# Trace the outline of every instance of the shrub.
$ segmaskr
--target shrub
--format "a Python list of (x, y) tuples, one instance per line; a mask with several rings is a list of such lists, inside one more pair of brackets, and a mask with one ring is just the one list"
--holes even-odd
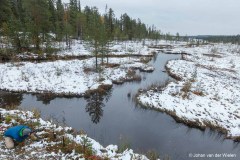
[(186, 81), (188, 82), (185, 82), (181, 90), (182, 91), (186, 93), (190, 92), (191, 87), (192, 83), (190, 81)]
[(191, 81), (186, 81), (188, 82), (185, 82), (181, 90), (183, 93), (182, 97), (183, 97), (184, 100), (187, 96), (188, 97), (192, 84)]
[(124, 138), (122, 139), (120, 139), (120, 144), (118, 146), (118, 151), (116, 152), (121, 153), (125, 151), (125, 150), (131, 148), (131, 145), (128, 139)]
[(82, 144), (81, 148), (82, 146), (82, 151), (80, 152), (84, 153), (84, 155), (86, 158), (91, 156), (92, 155), (93, 155), (92, 143), (90, 141), (87, 137), (82, 137), (81, 146)]
[(113, 68), (121, 66), (119, 65), (121, 64), (111, 63), (107, 63), (109, 64), (105, 63), (103, 64), (107, 67), (105, 68)]
[(136, 72), (135, 70), (129, 69), (127, 72), (127, 76), (130, 77), (131, 77), (135, 76)]
[[(103, 157), (102, 159), (101, 157), (96, 155), (92, 155), (92, 156), (86, 158), (89, 160), (103, 160)], [(105, 160), (105, 157), (104, 159)]]
[[(58, 152), (60, 149), (63, 153), (68, 154), (69, 154), (73, 152), (74, 149), (76, 153), (83, 154), (86, 159), (90, 159), (88, 158), (95, 154), (94, 153), (92, 148), (92, 144), (90, 142), (87, 137), (83, 138), (81, 144), (79, 144), (70, 139), (66, 137), (62, 136), (61, 143), (57, 143), (54, 145), (49, 146), (47, 147), (47, 151), (54, 152)], [(59, 139), (57, 140), (50, 140), (50, 142), (53, 141), (59, 141)], [(59, 134), (63, 135), (63, 133), (57, 133), (59, 136)], [(49, 137), (49, 134), (48, 135)]]
[(5, 109), (10, 110), (11, 110), (15, 109), (19, 106), (12, 104), (5, 106)]
[(39, 110), (35, 108), (32, 109), (33, 115), (35, 118), (40, 118), (41, 114), (40, 110)]
[(8, 115), (5, 117), (5, 121), (8, 125), (11, 121), (12, 119), (12, 116)]
[(137, 75), (136, 76), (136, 71), (132, 69), (129, 69), (127, 72), (125, 81), (141, 81), (141, 76)]
[(149, 150), (146, 155), (149, 160), (156, 160), (160, 158), (159, 156), (159, 152), (158, 154), (155, 150)]
[(90, 74), (88, 73), (93, 72), (97, 71), (93, 68), (85, 67), (83, 70), (83, 72), (86, 74)]
[(151, 58), (147, 57), (144, 58), (143, 56), (141, 59), (140, 57), (140, 61), (141, 63), (145, 63), (145, 64), (149, 62), (150, 60), (151, 62)]

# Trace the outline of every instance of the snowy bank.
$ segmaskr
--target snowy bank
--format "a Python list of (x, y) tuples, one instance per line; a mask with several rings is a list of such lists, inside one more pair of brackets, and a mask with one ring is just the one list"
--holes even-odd
[[(109, 58), (109, 64), (104, 63), (102, 67), (101, 65), (101, 70), (98, 74), (95, 70), (95, 58), (91, 58), (83, 60), (72, 60), (66, 61), (58, 60), (60, 61), (37, 63), (24, 62), (16, 63), (10, 63), (0, 64), (0, 89), (4, 90), (21, 92), (40, 93), (52, 93), (62, 95), (78, 95), (82, 96), (89, 90), (95, 90), (102, 86), (112, 86), (112, 81), (119, 81), (117, 80), (126, 81), (135, 80), (137, 76), (135, 72), (131, 71), (135, 68), (150, 69), (154, 69), (149, 66), (141, 62), (141, 59), (137, 58)], [(99, 63), (100, 65), (100, 58)]]
[[(89, 58), (94, 56), (94, 49), (87, 41), (81, 40), (77, 40), (73, 39), (72, 38), (70, 47), (65, 44), (67, 43), (63, 42), (53, 42), (50, 46), (42, 45), (43, 50), (42, 51), (37, 53), (33, 51), (26, 51), (20, 54), (17, 54), (15, 58), (12, 57), (11, 61), (16, 61), (16, 59), (27, 61), (40, 60), (38, 61), (49, 60), (56, 60), (82, 58)], [(107, 53), (102, 56), (117, 57), (139, 56), (146, 57), (151, 57), (156, 53), (156, 49), (149, 47), (149, 43), (151, 45), (155, 42), (152, 40), (145, 40), (141, 41), (113, 41), (109, 43), (106, 47)], [(99, 57), (103, 54), (99, 52)], [(49, 47), (51, 48), (47, 50), (48, 46)]]
[[(107, 54), (110, 56), (129, 56), (133, 55), (146, 56), (152, 56), (155, 51), (155, 49), (152, 49), (147, 46), (147, 45), (142, 43), (142, 41), (112, 41), (108, 46), (109, 53)], [(93, 55), (94, 50), (87, 42), (78, 40), (73, 40), (73, 42), (70, 49), (67, 48), (64, 43), (61, 44), (62, 48), (66, 48), (56, 54), (59, 56), (89, 56)], [(149, 40), (146, 42), (149, 43), (153, 41)]]
[(226, 134), (228, 138), (239, 139), (240, 135), (240, 58), (239, 46), (226, 44), (216, 44), (213, 46), (211, 45), (192, 48), (178, 48), (183, 52), (189, 53), (188, 55), (184, 55), (184, 60), (174, 60), (170, 61), (166, 64), (166, 68), (172, 77), (177, 77), (180, 81), (170, 83), (162, 89), (156, 88), (148, 90), (149, 91), (139, 93), (137, 99), (144, 106), (160, 110), (169, 114), (177, 120), (185, 123), (191, 126), (203, 128), (209, 127), (220, 131)]
[[(40, 118), (37, 112), (13, 110), (7, 111), (9, 110), (0, 109), (1, 117), (1, 128), (0, 132), (1, 136), (0, 141), (0, 159), (65, 159), (85, 159), (94, 160), (98, 159), (125, 160), (145, 160), (149, 159), (146, 156), (134, 153), (132, 149), (127, 149), (121, 153), (118, 152), (118, 146), (114, 145), (110, 145), (106, 147), (104, 147), (93, 139), (89, 138), (86, 134), (80, 134), (75, 131), (69, 127), (64, 127), (58, 126), (48, 121), (45, 121)], [(36, 133), (39, 139), (32, 137), (32, 139), (28, 139), (22, 144), (17, 145), (15, 148), (10, 150), (5, 148), (3, 136), (4, 131), (9, 127), (19, 124), (24, 124), (29, 126), (33, 129), (37, 129), (40, 130)]]

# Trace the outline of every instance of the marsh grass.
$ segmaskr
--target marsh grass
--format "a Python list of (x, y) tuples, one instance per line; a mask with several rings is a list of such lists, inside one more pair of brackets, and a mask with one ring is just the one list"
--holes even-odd
[(189, 96), (192, 86), (192, 80), (190, 80), (186, 81), (183, 85), (183, 86), (181, 90), (183, 94), (182, 95), (183, 100), (184, 99), (189, 98)]
[(34, 108), (32, 109), (33, 115), (35, 118), (40, 118), (41, 116), (41, 111), (38, 109)]
[(160, 156), (158, 152), (154, 150), (150, 150), (148, 151), (147, 151), (146, 155), (149, 160), (156, 160), (160, 158)]
[(152, 59), (153, 58), (147, 57), (141, 57), (140, 60), (140, 62), (145, 64), (149, 63)]
[(125, 137), (123, 137), (121, 136), (119, 141), (118, 150), (117, 152), (120, 153), (124, 152), (126, 150), (131, 148), (131, 144), (129, 140)]

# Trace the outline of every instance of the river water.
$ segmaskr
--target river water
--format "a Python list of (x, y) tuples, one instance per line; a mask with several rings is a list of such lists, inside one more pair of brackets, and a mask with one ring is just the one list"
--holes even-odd
[[(52, 119), (62, 124), (72, 127), (77, 130), (83, 130), (92, 138), (93, 138), (105, 146), (111, 144), (128, 144), (135, 152), (144, 153), (150, 150), (153, 150), (159, 153), (161, 157), (169, 156), (173, 160), (200, 159), (240, 159), (240, 145), (230, 140), (226, 140), (222, 135), (210, 130), (202, 131), (192, 128), (190, 128), (180, 123), (176, 123), (173, 118), (163, 113), (152, 110), (143, 109), (135, 104), (133, 99), (139, 88), (146, 88), (153, 84), (162, 84), (171, 79), (164, 71), (164, 67), (167, 61), (173, 59), (180, 59), (180, 55), (175, 55), (159, 53), (150, 63), (155, 67), (155, 71), (152, 73), (140, 73), (142, 77), (142, 82), (128, 82), (121, 85), (114, 85), (112, 90), (108, 92), (108, 94), (103, 97), (92, 97), (88, 99), (80, 98), (63, 98), (47, 99), (43, 97), (29, 94), (14, 94), (3, 92), (0, 95), (6, 99), (13, 99), (18, 103), (20, 107), (29, 110), (36, 108), (41, 111), (41, 114), (44, 119)], [(217, 155), (221, 158), (216, 158), (216, 153), (222, 154), (227, 153), (237, 157), (234, 158), (224, 158), (223, 155)], [(191, 158), (191, 156), (199, 156), (198, 154), (206, 158)], [(207, 158), (208, 154), (213, 154), (213, 158)]]

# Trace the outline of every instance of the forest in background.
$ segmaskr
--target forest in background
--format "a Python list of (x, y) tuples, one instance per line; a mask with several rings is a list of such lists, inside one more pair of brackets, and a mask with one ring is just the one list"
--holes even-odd
[(149, 27), (138, 19), (134, 19), (125, 13), (120, 16), (120, 18), (115, 17), (114, 11), (106, 6), (105, 13), (101, 14), (97, 7), (90, 7), (86, 6), (82, 10), (80, 0), (70, 0), (70, 3), (65, 4), (60, 0), (0, 0), (0, 19), (1, 47), (1, 53), (20, 53), (28, 51), (33, 51), (40, 54), (44, 52), (54, 52), (54, 48), (50, 45), (54, 42), (65, 42), (70, 49), (71, 45), (71, 39), (76, 39), (85, 40), (91, 43), (94, 48), (100, 48), (100, 46), (106, 46), (110, 41), (117, 40), (133, 40), (146, 38), (155, 39), (159, 39), (161, 35), (154, 25)]
[(230, 36), (224, 35), (214, 35), (216, 36), (210, 35), (201, 35), (197, 36), (192, 36), (191, 38), (199, 39), (204, 40), (209, 42), (220, 43), (218, 42), (223, 43), (227, 43), (240, 44), (240, 35), (228, 35)]
[(177, 32), (175, 36), (168, 33), (164, 34), (153, 25), (149, 26), (144, 23), (139, 19), (132, 18), (126, 13), (122, 14), (119, 18), (115, 16), (113, 9), (106, 6), (105, 13), (100, 13), (98, 9), (99, 8), (86, 6), (82, 8), (80, 0), (71, 0), (67, 5), (60, 0), (0, 0), (0, 55), (3, 57), (13, 56), (20, 53), (30, 52), (40, 55), (44, 53), (55, 53), (60, 49), (53, 46), (53, 44), (57, 42), (65, 42), (67, 47), (71, 49), (72, 40), (74, 39), (83, 40), (88, 43), (94, 49), (95, 55), (99, 52), (106, 52), (107, 48), (111, 41), (115, 41), (151, 39), (160, 40), (158, 39), (192, 41), (192, 39), (202, 39), (209, 42), (213, 42), (240, 43), (240, 36), (199, 36), (195, 37), (187, 36), (181, 36)]

